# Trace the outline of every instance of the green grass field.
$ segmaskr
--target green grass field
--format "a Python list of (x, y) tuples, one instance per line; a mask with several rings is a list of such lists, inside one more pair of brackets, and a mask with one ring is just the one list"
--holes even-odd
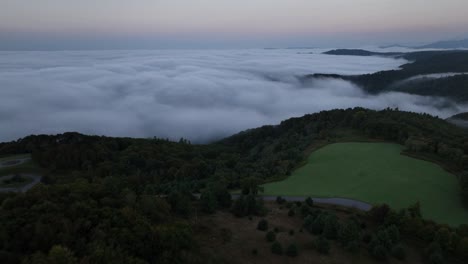
[(383, 143), (336, 143), (324, 147), (312, 153), (309, 157), (306, 165), (296, 170), (293, 175), (282, 181), (263, 185), (266, 195), (333, 197), (350, 198), (367, 202), (373, 204), (386, 203), (395, 208), (404, 208), (418, 201), (421, 203), (423, 216), (428, 219), (432, 219), (440, 223), (446, 223), (455, 226), (464, 223), (468, 223), (468, 210), (462, 207), (460, 196), (460, 188), (456, 176), (447, 172), (437, 165), (433, 163), (408, 157), (400, 154), (403, 147), (397, 144)]

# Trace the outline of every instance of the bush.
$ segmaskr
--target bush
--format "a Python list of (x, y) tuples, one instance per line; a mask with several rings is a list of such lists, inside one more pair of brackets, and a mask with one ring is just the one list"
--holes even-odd
[(333, 239), (331, 240), (337, 239), (340, 226), (337, 218), (336, 215), (331, 215), (326, 218), (324, 228), (323, 233), (327, 239)]
[(391, 252), (394, 257), (400, 260), (404, 260), (406, 257), (406, 253), (404, 247), (401, 245), (397, 245), (393, 247)]
[(283, 204), (286, 200), (280, 196), (279, 195), (276, 199), (276, 202), (279, 204)]
[(317, 250), (320, 254), (329, 254), (330, 249), (330, 245), (327, 239), (323, 238), (325, 237), (320, 236), (316, 241), (315, 245)]
[(303, 217), (305, 217), (309, 215), (309, 213), (310, 215), (312, 210), (308, 205), (304, 204), (300, 207), (300, 212)]
[(384, 223), (385, 220), (387, 216), (390, 212), (390, 208), (387, 204), (383, 204), (381, 205), (377, 205), (372, 208), (369, 212), (370, 217), (376, 222), (379, 223)]
[(272, 244), (271, 248), (271, 252), (274, 254), (281, 255), (283, 254), (283, 249), (281, 244), (277, 241), (276, 241)]
[(232, 239), (232, 231), (229, 229), (225, 228), (221, 228), (220, 232), (223, 243), (227, 243), (231, 241)]
[(258, 251), (255, 247), (253, 250), (252, 248), (252, 255), (257, 256), (258, 255)]
[(269, 242), (274, 242), (276, 240), (276, 236), (275, 232), (271, 231), (269, 231), (266, 235), (266, 240)]
[(387, 258), (387, 249), (382, 245), (376, 245), (371, 251), (372, 256), (379, 260), (386, 260)]
[(429, 257), (429, 263), (432, 264), (442, 264), (444, 263), (444, 259), (441, 253), (439, 252), (436, 252), (432, 253)]
[(261, 231), (267, 231), (268, 229), (268, 221), (264, 219), (263, 219), (261, 220), (260, 220), (257, 226), (257, 229)]
[(305, 202), (308, 206), (313, 207), (314, 203), (313, 199), (310, 197), (308, 197), (305, 201)]
[(291, 257), (296, 257), (298, 254), (298, 248), (296, 244), (290, 244), (287, 249), (286, 251), (286, 255), (290, 256)]
[(371, 241), (372, 237), (370, 233), (366, 232), (362, 237), (362, 241), (367, 244)]
[(354, 221), (349, 221), (348, 223), (340, 228), (338, 236), (339, 240), (343, 246), (344, 247), (350, 249), (354, 249), (354, 245), (349, 246), (349, 244), (354, 243), (359, 241), (360, 237), (359, 227), (358, 227)]
[(279, 233), (279, 228), (277, 227), (275, 227), (274, 230), (275, 233)]
[(295, 232), (294, 230), (290, 230), (289, 233), (290, 236), (292, 236), (296, 233)]
[(201, 193), (200, 201), (201, 207), (203, 212), (210, 214), (216, 212), (217, 206), (218, 206), (216, 197), (214, 193), (211, 190), (207, 190)]
[(288, 212), (288, 216), (291, 217), (293, 217), (295, 214), (295, 210), (294, 209), (290, 209)]

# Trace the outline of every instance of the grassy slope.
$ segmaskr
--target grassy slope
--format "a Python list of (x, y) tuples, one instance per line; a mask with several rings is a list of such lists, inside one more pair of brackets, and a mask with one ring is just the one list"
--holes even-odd
[(307, 164), (294, 172), (292, 176), (283, 181), (265, 185), (265, 194), (274, 195), (305, 195), (331, 197), (345, 197), (369, 202), (374, 204), (381, 203), (386, 203), (396, 208), (403, 208), (420, 200), (424, 217), (443, 223), (454, 225), (468, 222), (468, 211), (462, 207), (459, 195), (459, 185), (455, 176), (445, 171), (436, 164), (400, 155), (403, 146), (386, 143), (339, 143), (327, 146), (314, 152), (309, 156)]

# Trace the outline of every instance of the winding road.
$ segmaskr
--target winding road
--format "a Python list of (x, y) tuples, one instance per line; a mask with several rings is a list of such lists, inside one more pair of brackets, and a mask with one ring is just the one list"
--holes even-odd
[[(19, 173), (18, 175), (22, 177), (26, 177), (31, 179), (33, 180), (29, 183), (23, 186), (19, 187), (6, 187), (4, 188), (0, 187), (0, 193), (11, 192), (25, 192), (27, 191), (40, 182), (42, 177), (41, 176), (37, 174), (27, 173)], [(4, 161), (0, 163), (0, 169), (3, 168), (18, 166), (31, 160), (31, 159), (32, 158), (28, 157), (27, 158), (23, 158), (15, 159)], [(8, 175), (0, 177), (0, 180), (10, 179), (8, 178), (14, 177), (14, 175)]]
[(31, 158), (29, 157), (25, 158), (24, 158), (9, 160), (1, 162), (0, 163), (0, 168), (3, 168), (17, 166), (27, 162), (31, 160)]
[[(351, 208), (355, 208), (366, 212), (371, 210), (372, 206), (371, 204), (356, 200), (345, 198), (317, 198), (311, 197), (314, 202), (320, 204), (338, 205)], [(281, 197), (287, 201), (295, 202), (298, 201), (303, 201), (308, 197), (304, 196), (283, 196)], [(277, 196), (259, 196), (268, 201), (275, 201), (277, 198)], [(233, 194), (231, 198), (235, 199), (239, 198), (240, 194)]]
[[(32, 180), (32, 182), (20, 187), (12, 187), (0, 188), (0, 192), (25, 192), (27, 191), (40, 182), (41, 178), (41, 176), (40, 175), (32, 174), (25, 174), (21, 173), (20, 176), (23, 177), (31, 178)], [(9, 175), (1, 177), (0, 176), (0, 180), (7, 179), (13, 177), (13, 175)]]

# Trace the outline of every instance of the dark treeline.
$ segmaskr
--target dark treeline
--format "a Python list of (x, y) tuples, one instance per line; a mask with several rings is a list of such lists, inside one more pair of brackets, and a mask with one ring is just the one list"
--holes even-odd
[(67, 263), (177, 263), (198, 262), (199, 258), (197, 246), (187, 220), (199, 211), (193, 204), (193, 193), (202, 193), (199, 210), (205, 212), (212, 212), (219, 208), (230, 208), (231, 202), (227, 189), (244, 189), (243, 200), (234, 202), (231, 209), (235, 215), (264, 214), (261, 202), (253, 196), (259, 191), (255, 187), (262, 182), (286, 176), (304, 160), (305, 149), (317, 142), (332, 142), (340, 138), (339, 131), (352, 130), (367, 137), (405, 144), (409, 153), (434, 160), (459, 175), (462, 188), (462, 198), (468, 206), (468, 174), (463, 170), (468, 170), (468, 133), (443, 120), (426, 114), (418, 114), (389, 109), (377, 111), (360, 108), (327, 111), (287, 120), (276, 126), (267, 126), (246, 131), (211, 144), (195, 145), (184, 139), (177, 142), (159, 139), (140, 139), (87, 136), (76, 133), (68, 133), (52, 136), (31, 136), (12, 142), (0, 144), (0, 155), (31, 153), (34, 160), (47, 171), (43, 178), (43, 183), (24, 194), (0, 194), (0, 259), (5, 259), (9, 263), (58, 263), (53, 259), (65, 259)]

